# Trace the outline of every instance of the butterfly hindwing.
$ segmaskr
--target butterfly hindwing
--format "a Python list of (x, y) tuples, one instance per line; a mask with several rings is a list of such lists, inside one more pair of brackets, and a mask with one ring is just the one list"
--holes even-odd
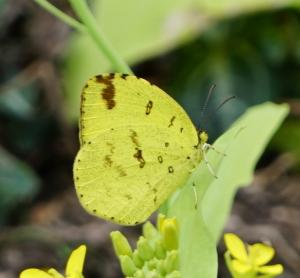
[(80, 126), (81, 149), (78, 154), (74, 166), (74, 176), (77, 194), (86, 210), (93, 214), (118, 223), (130, 225), (142, 222), (166, 200), (168, 196), (186, 180), (195, 162), (199, 157), (195, 155), (195, 146), (198, 142), (197, 132), (189, 118), (181, 107), (170, 97), (156, 86), (134, 76), (128, 76), (117, 74), (95, 76), (87, 82), (82, 95)]

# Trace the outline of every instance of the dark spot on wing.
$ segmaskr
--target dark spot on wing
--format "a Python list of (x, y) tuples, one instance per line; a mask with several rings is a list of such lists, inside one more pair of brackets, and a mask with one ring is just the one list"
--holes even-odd
[(93, 209), (93, 213), (96, 213), (98, 211), (95, 209)]
[(131, 129), (130, 130), (131, 134), (130, 135), (131, 140), (136, 147), (140, 147), (140, 145), (138, 141), (138, 136), (136, 132), (137, 131), (135, 131)]
[(157, 196), (155, 196), (153, 200), (155, 204), (157, 201)]
[(158, 160), (160, 164), (161, 162), (162, 164), (163, 160), (162, 156), (158, 156)]
[(116, 169), (118, 172), (120, 177), (122, 177), (127, 176), (126, 172), (125, 172), (119, 164), (118, 166), (117, 164)]
[(105, 166), (111, 167), (113, 162), (111, 158), (111, 155), (106, 155), (104, 158), (104, 162)]
[(110, 149), (110, 153), (113, 154), (115, 149), (115, 146), (112, 144), (108, 142), (106, 144)]
[(169, 142), (165, 142), (165, 147), (168, 147), (169, 146)]
[(149, 115), (151, 111), (153, 106), (153, 102), (150, 100), (149, 100), (146, 106), (146, 115)]
[(180, 128), (180, 132), (182, 133), (183, 132), (183, 128)]
[(190, 158), (190, 156), (187, 156), (188, 161)]
[(170, 120), (170, 122), (168, 126), (169, 127), (173, 126), (173, 123), (176, 118), (174, 115)]
[(122, 79), (126, 80), (126, 77), (130, 76), (127, 74), (122, 74), (121, 77)]
[(80, 194), (80, 198), (83, 198), (85, 196), (82, 194)]
[(169, 173), (174, 173), (174, 168), (171, 166), (169, 166), (168, 169)]
[(107, 76), (100, 75), (96, 76), (96, 82), (104, 84), (106, 86), (101, 94), (102, 95), (102, 99), (106, 102), (106, 106), (109, 110), (114, 108), (116, 104), (115, 99), (114, 101), (115, 93), (115, 88), (113, 84), (112, 79), (114, 78), (114, 74), (110, 74)]
[(142, 168), (144, 167), (146, 162), (145, 161), (142, 155), (142, 150), (141, 150), (137, 148), (136, 149), (136, 153), (132, 156), (137, 159), (140, 164), (139, 167)]
[(131, 200), (132, 198), (133, 197), (129, 194), (126, 194), (125, 197), (126, 199)]

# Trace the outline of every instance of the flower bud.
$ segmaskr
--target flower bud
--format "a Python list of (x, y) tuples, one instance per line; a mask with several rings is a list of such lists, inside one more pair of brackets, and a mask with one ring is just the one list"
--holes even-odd
[(110, 234), (115, 252), (118, 256), (125, 255), (132, 257), (132, 250), (130, 246), (128, 241), (122, 233), (118, 231), (114, 231), (110, 233)]
[(152, 270), (157, 269), (157, 264), (158, 260), (155, 258), (151, 259), (151, 260), (147, 262), (147, 266), (149, 270)]
[(166, 216), (162, 214), (159, 214), (157, 218), (157, 227), (158, 231), (162, 232), (161, 231), (161, 229), (162, 225), (166, 218)]
[(146, 222), (143, 226), (143, 234), (145, 238), (151, 240), (156, 238), (159, 234), (156, 228), (154, 227), (152, 223), (148, 221), (149, 222)]
[(177, 271), (174, 271), (171, 273), (165, 276), (165, 278), (181, 278), (182, 277), (179, 271), (175, 270)]
[(145, 277), (148, 278), (163, 278), (156, 270), (152, 270), (150, 271), (146, 271), (145, 274), (146, 274)]
[(157, 271), (164, 277), (166, 273), (164, 265), (164, 261), (160, 260), (158, 260), (157, 263)]
[(138, 270), (134, 275), (135, 278), (145, 278), (146, 277), (143, 271), (142, 270)]
[(120, 255), (119, 257), (122, 271), (124, 275), (129, 276), (133, 276), (135, 273), (137, 269), (132, 259), (127, 255)]
[(149, 260), (149, 259), (153, 258), (154, 254), (154, 252), (148, 241), (148, 240), (141, 236), (138, 241), (137, 244), (137, 248), (139, 256), (145, 261)]
[(178, 270), (179, 266), (178, 250), (172, 250), (167, 253), (167, 256), (164, 262), (164, 266), (166, 271), (166, 273), (170, 273), (174, 271), (174, 270)]
[(139, 255), (137, 250), (134, 250), (133, 255), (132, 254), (133, 261), (137, 268), (142, 268), (144, 264), (144, 262)]
[(166, 249), (167, 250), (174, 250), (178, 249), (178, 224), (175, 218), (166, 218), (161, 225), (160, 231), (162, 235), (164, 244), (164, 246)]
[(155, 254), (156, 258), (160, 259), (164, 259), (166, 256), (166, 250), (164, 249), (164, 245), (162, 240), (157, 240), (155, 243)]

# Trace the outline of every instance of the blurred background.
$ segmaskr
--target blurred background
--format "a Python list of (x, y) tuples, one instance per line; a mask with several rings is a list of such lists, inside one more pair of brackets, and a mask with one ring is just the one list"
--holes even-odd
[[(104, 31), (121, 54), (131, 65), (136, 75), (143, 77), (159, 86), (175, 98), (184, 107), (195, 123), (208, 131), (211, 142), (226, 130), (234, 120), (250, 106), (267, 101), (290, 103), (290, 115), (276, 134), (259, 162), (253, 183), (237, 193), (232, 214), (224, 230), (236, 233), (250, 243), (261, 241), (271, 242), (278, 253), (274, 261), (282, 263), (286, 270), (282, 277), (299, 277), (300, 269), (300, 66), (300, 1), (282, 0), (247, 0), (243, 1), (233, 0), (212, 1), (202, 0), (130, 1), (104, 0), (90, 2), (92, 9)], [(15, 278), (21, 269), (32, 266), (41, 267), (52, 266), (63, 271), (70, 250), (82, 243), (89, 245), (85, 271), (86, 277), (102, 277), (111, 278), (122, 277), (108, 235), (111, 230), (120, 229), (134, 242), (141, 228), (125, 228), (102, 221), (86, 214), (77, 202), (72, 179), (72, 164), (79, 146), (77, 120), (79, 109), (79, 95), (85, 80), (92, 75), (111, 71), (108, 63), (87, 36), (75, 32), (30, 0), (0, 1), (0, 278)], [(224, 245), (219, 243), (220, 264), (219, 277), (229, 277), (223, 262)], [(50, 1), (68, 14), (74, 15), (66, 0)], [(200, 117), (204, 101), (212, 84), (216, 85), (203, 117)], [(216, 111), (219, 104), (232, 95), (238, 97)]]

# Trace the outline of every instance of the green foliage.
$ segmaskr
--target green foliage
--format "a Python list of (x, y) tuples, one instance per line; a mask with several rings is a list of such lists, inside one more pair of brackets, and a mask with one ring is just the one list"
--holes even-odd
[(23, 201), (32, 199), (36, 192), (39, 184), (38, 178), (30, 168), (26, 164), (19, 161), (7, 152), (2, 148), (0, 146), (0, 225), (3, 224), (10, 211)]
[[(206, 129), (211, 139), (217, 138), (221, 131), (226, 130), (233, 121), (244, 112), (246, 108), (266, 101), (282, 102), (282, 99), (299, 97), (300, 87), (298, 80), (298, 69), (300, 65), (300, 58), (299, 51), (300, 39), (299, 35), (300, 31), (300, 13), (296, 8), (276, 11), (265, 12), (242, 16), (220, 22), (203, 33), (197, 40), (174, 51), (166, 58), (169, 62), (168, 67), (169, 71), (166, 91), (172, 93), (174, 97), (180, 101), (196, 123), (200, 123), (200, 127)], [(204, 116), (209, 115), (199, 120), (200, 111), (208, 92), (209, 88), (213, 84), (217, 85)], [(236, 100), (226, 104), (217, 113), (213, 111), (219, 104), (232, 95), (236, 96)]]
[[(176, 216), (180, 226), (179, 246), (180, 260), (180, 266), (183, 277), (204, 277), (202, 278), (216, 277), (217, 269), (217, 262), (216, 245), (219, 239), (224, 226), (225, 222), (229, 215), (234, 196), (239, 187), (248, 185), (253, 177), (253, 173), (256, 163), (266, 146), (271, 137), (282, 122), (288, 112), (288, 107), (285, 105), (277, 105), (269, 103), (250, 108), (241, 118), (234, 123), (232, 127), (215, 142), (214, 147), (218, 150), (222, 151), (226, 153), (225, 157), (212, 150), (208, 152), (207, 157), (218, 177), (216, 180), (208, 170), (204, 162), (195, 170), (187, 184), (179, 193), (177, 192), (169, 203), (167, 208), (169, 216)], [(196, 199), (193, 189), (194, 183), (197, 193)], [(198, 199), (198, 205), (195, 210), (195, 203)]]
[[(272, 10), (278, 6), (275, 6), (276, 0), (264, 1), (242, 1), (236, 2), (231, 0), (215, 1), (192, 0), (190, 1), (179, 0), (155, 1), (143, 1), (139, 0), (131, 1), (114, 1), (106, 0), (102, 1), (93, 1), (94, 12), (98, 20), (99, 25), (115, 47), (120, 55), (126, 59), (131, 65), (175, 48), (177, 46), (193, 39), (199, 35), (199, 31), (202, 32), (212, 26), (212, 24), (226, 18), (242, 14), (260, 10)], [(79, 109), (78, 94), (86, 80), (93, 75), (113, 70), (103, 55), (98, 50), (89, 37), (83, 34), (77, 34), (70, 40), (64, 71), (64, 81), (65, 85), (67, 106), (70, 118), (77, 118)], [(283, 0), (280, 7), (290, 6), (294, 5), (297, 1)], [(249, 68), (256, 60), (254, 56), (249, 61)], [(197, 67), (198, 65), (194, 58), (188, 61)], [(266, 74), (263, 70), (254, 74), (253, 78), (257, 78), (257, 74)], [(198, 49), (198, 54), (201, 53), (207, 55), (203, 49)], [(246, 50), (240, 47), (241, 51)], [(183, 68), (182, 63), (179, 67)]]
[(29, 85), (19, 88), (12, 87), (6, 90), (3, 90), (0, 96), (0, 113), (7, 116), (11, 118), (20, 119), (28, 119), (33, 114), (34, 110), (34, 103), (37, 97), (37, 92), (36, 87), (34, 83), (30, 83)]
[(300, 170), (300, 143), (299, 145), (300, 139), (300, 124), (298, 119), (293, 119), (291, 118), (282, 125), (277, 134), (273, 139), (271, 143), (273, 147), (281, 151), (282, 152), (289, 152), (293, 154), (295, 158), (297, 163), (296, 167)]

